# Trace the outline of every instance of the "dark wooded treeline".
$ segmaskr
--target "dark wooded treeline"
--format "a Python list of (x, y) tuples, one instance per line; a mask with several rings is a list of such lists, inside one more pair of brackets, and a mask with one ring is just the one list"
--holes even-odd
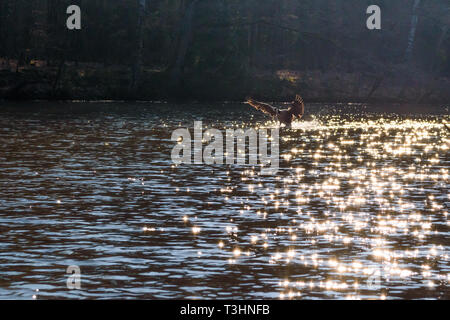
[[(249, 93), (275, 99), (282, 99), (300, 90), (312, 99), (348, 99), (357, 100), (373, 98), (396, 100), (412, 99), (425, 101), (429, 99), (445, 100), (450, 76), (450, 2), (444, 0), (183, 0), (0, 0), (0, 53), (2, 69), (14, 74), (3, 73), (0, 86), (8, 89), (24, 82), (44, 79), (53, 90), (62, 90), (67, 96), (116, 98), (127, 96), (142, 98), (164, 98), (170, 96), (215, 99), (238, 99)], [(70, 32), (65, 26), (67, 17), (66, 8), (71, 4), (80, 5), (82, 13), (82, 30)], [(379, 5), (382, 13), (382, 30), (370, 30), (366, 29), (367, 7), (373, 4)], [(88, 90), (95, 86), (97, 91)]]

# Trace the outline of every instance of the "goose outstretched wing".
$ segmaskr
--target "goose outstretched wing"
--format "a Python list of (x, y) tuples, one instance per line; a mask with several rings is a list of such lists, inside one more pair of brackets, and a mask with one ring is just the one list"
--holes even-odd
[(444, 123), (444, 125), (449, 132), (450, 132), (450, 127), (448, 126)]
[(255, 108), (255, 109), (271, 116), (274, 117), (277, 115), (277, 109), (270, 105), (265, 103), (259, 102), (251, 98), (248, 98), (247, 101), (248, 104)]
[(303, 117), (305, 108), (304, 102), (301, 96), (300, 95), (296, 95), (295, 101), (293, 102), (291, 107), (288, 109), (292, 114), (294, 117), (301, 118)]

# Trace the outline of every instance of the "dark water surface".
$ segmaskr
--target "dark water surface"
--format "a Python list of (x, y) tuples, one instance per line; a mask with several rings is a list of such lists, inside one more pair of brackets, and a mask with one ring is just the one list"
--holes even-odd
[[(30, 103), (22, 105), (0, 105), (0, 298), (46, 299), (59, 298), (225, 298), (286, 299), (359, 298), (363, 299), (420, 298), (450, 298), (449, 223), (449, 132), (440, 124), (450, 116), (435, 111), (430, 114), (402, 116), (391, 113), (370, 113), (362, 106), (314, 105), (309, 108), (314, 117), (281, 131), (281, 168), (277, 176), (262, 177), (252, 166), (200, 165), (173, 165), (170, 156), (173, 145), (171, 133), (182, 125), (192, 130), (194, 120), (203, 120), (204, 125), (218, 129), (264, 125), (266, 120), (243, 105), (179, 105), (140, 103)], [(81, 268), (81, 290), (68, 290), (66, 268), (72, 264)]]

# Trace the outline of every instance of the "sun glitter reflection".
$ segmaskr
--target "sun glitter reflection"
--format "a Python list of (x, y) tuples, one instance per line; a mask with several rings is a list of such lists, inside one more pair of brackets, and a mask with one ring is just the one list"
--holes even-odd
[[(224, 201), (227, 210), (223, 212), (225, 222), (220, 227), (220, 239), (213, 245), (224, 252), (223, 261), (227, 268), (260, 268), (265, 275), (275, 270), (284, 277), (272, 288), (282, 300), (310, 297), (354, 299), (388, 299), (418, 290), (425, 296), (448, 295), (449, 268), (448, 221), (449, 183), (449, 142), (437, 120), (406, 119), (393, 116), (367, 121), (356, 116), (344, 119), (334, 116), (323, 117), (321, 124), (296, 123), (293, 130), (283, 132), (283, 149), (279, 174), (274, 177), (263, 177), (257, 168), (247, 166), (235, 173), (227, 171), (213, 201)], [(201, 239), (200, 229), (191, 231)]]

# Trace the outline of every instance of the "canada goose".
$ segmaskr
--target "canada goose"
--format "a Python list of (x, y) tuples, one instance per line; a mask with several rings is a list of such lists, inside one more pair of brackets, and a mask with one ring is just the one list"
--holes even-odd
[(295, 101), (292, 104), (288, 109), (283, 109), (281, 110), (266, 103), (258, 102), (251, 98), (248, 98), (246, 103), (250, 105), (256, 109), (264, 113), (269, 115), (273, 118), (281, 123), (285, 124), (287, 126), (291, 126), (293, 120), (297, 118), (300, 119), (303, 117), (305, 108), (303, 99), (300, 95), (296, 95)]

